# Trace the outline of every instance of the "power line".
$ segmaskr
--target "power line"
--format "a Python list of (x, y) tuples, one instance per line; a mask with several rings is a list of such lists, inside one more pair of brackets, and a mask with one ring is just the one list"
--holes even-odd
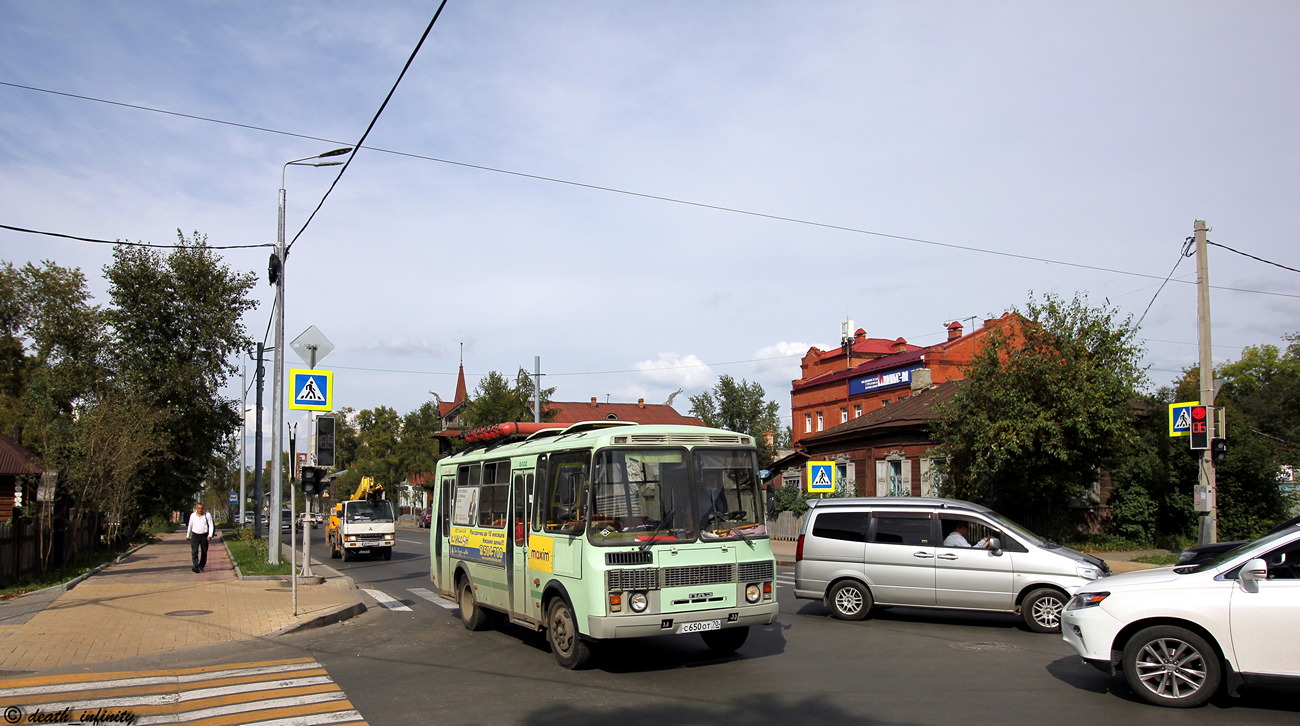
[[(1130, 271), (925, 239), (870, 230), (671, 197), (564, 179), (378, 147), (364, 147), (371, 151), (539, 181), (675, 204), (825, 229), (879, 237), (977, 253), (1149, 279), (1162, 280), (1161, 276)], [(348, 142), (178, 112), (0, 81), (0, 86), (5, 86), (111, 105), (297, 138), (342, 145)], [(1212, 285), (1212, 289), (1300, 299), (1300, 294), (1287, 293)], [(358, 151), (363, 147), (358, 144), (353, 147)], [(1195, 284), (1191, 282), (1176, 281), (1185, 284)]]
[(1207, 244), (1215, 246), (1255, 260), (1261, 262), (1278, 267), (1285, 270), (1300, 273), (1300, 270), (1290, 267), (1243, 252), (1222, 244), (1207, 240)]
[[(0, 224), (0, 228), (18, 232), (48, 236), (92, 243), (138, 247), (172, 249), (192, 249), (194, 245), (172, 244), (158, 244), (117, 240), (106, 240), (31, 229), (4, 224)], [(264, 247), (271, 247), (275, 245), (268, 243), (259, 243), (257, 244), (231, 245), (203, 245), (208, 249), (240, 249)]]
[(1150, 308), (1162, 290), (1172, 277), (1178, 266), (1184, 258), (1191, 256), (1193, 252), (1192, 248), (1193, 238), (1188, 236), (1185, 242), (1174, 265), (1163, 281), (1162, 281), (1136, 323), (1134, 327), (1139, 328)]
[[(438, 19), (447, 1), (442, 0), (431, 20), (379, 108), (374, 115), (358, 142), (352, 147), (359, 151), (363, 146), (364, 142), (376, 124), (419, 52)], [(356, 156), (354, 151), (348, 158), (316, 207), (285, 249), (286, 258), (293, 245), (303, 233), (322, 207), (325, 201), (333, 190)]]

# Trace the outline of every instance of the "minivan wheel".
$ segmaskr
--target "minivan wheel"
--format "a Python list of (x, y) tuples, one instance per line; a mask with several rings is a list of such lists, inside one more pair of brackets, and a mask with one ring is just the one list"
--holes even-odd
[(1221, 668), (1217, 654), (1205, 640), (1195, 633), (1183, 628), (1174, 626), (1153, 626), (1136, 633), (1127, 643), (1123, 652), (1122, 667), (1128, 684), (1142, 698), (1151, 704), (1182, 708), (1197, 706), (1209, 699), (1220, 686)]
[(867, 617), (873, 605), (873, 599), (868, 589), (860, 583), (850, 580), (846, 580), (836, 585), (830, 592), (827, 600), (834, 617), (844, 620), (861, 620)]
[(1021, 609), (1022, 616), (1027, 626), (1035, 632), (1044, 633), (1059, 633), (1061, 626), (1061, 615), (1066, 603), (1066, 596), (1056, 590), (1049, 588), (1040, 588), (1029, 593), (1022, 602)]

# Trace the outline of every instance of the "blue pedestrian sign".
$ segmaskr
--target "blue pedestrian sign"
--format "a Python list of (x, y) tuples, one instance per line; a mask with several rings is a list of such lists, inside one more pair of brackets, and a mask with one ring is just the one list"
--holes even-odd
[(289, 409), (301, 410), (332, 411), (333, 399), (333, 371), (306, 369), (290, 369), (289, 374)]
[(1192, 421), (1191, 408), (1201, 405), (1197, 401), (1168, 404), (1169, 437), (1189, 436), (1192, 430)]
[(836, 489), (836, 471), (835, 462), (815, 461), (808, 461), (807, 466), (807, 492), (812, 493), (834, 493)]

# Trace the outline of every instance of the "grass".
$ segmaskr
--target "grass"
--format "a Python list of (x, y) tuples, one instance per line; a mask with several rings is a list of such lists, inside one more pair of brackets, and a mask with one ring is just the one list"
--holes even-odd
[(267, 539), (253, 539), (251, 528), (241, 528), (237, 537), (225, 537), (225, 541), (232, 559), (244, 576), (290, 576), (291, 570), (289, 562), (284, 560), (275, 566), (267, 563), (268, 549)]
[(132, 545), (125, 545), (118, 548), (87, 553), (80, 553), (66, 566), (55, 570), (18, 579), (15, 583), (0, 589), (0, 600), (12, 599), (25, 593), (63, 584), (115, 559), (125, 553)]
[(1154, 554), (1135, 557), (1132, 561), (1160, 566), (1168, 566), (1177, 564), (1179, 554)]

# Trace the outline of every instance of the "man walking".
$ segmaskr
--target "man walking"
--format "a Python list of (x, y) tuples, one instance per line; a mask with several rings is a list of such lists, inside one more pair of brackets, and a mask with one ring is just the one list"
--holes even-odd
[(215, 535), (215, 526), (211, 514), (206, 512), (203, 503), (197, 503), (193, 512), (189, 515), (186, 534), (190, 542), (193, 566), (192, 571), (196, 573), (202, 572), (206, 564), (209, 542)]

